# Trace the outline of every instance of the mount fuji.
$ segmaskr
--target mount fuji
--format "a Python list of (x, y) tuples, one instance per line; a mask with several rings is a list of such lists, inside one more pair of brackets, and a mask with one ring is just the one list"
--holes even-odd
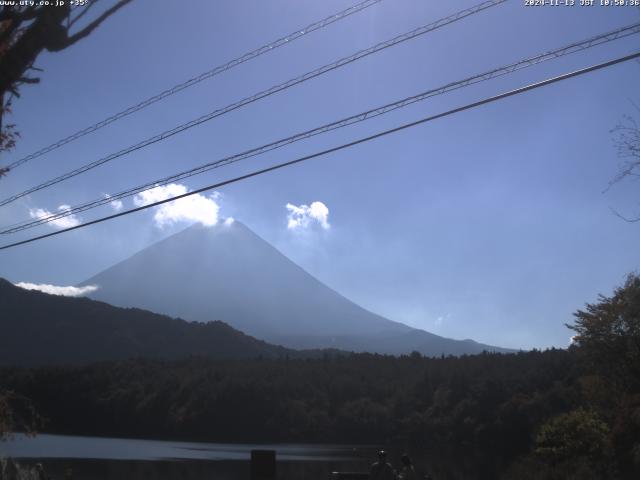
[(364, 309), (316, 279), (239, 221), (208, 227), (195, 225), (154, 244), (83, 282), (80, 286), (93, 285), (99, 287), (88, 297), (122, 307), (135, 307), (186, 320), (203, 322), (220, 320), (247, 334), (265, 341), (296, 349), (335, 348), (352, 351), (365, 351), (388, 354), (403, 354), (417, 351), (428, 356), (471, 354), (486, 351), (506, 352), (510, 350), (478, 343), (474, 341), (449, 339), (393, 321)]

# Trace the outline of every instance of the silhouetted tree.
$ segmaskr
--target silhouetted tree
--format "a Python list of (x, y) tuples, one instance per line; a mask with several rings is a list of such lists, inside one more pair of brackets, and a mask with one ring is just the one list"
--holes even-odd
[[(610, 186), (625, 179), (633, 177), (640, 177), (640, 126), (635, 118), (630, 115), (625, 115), (622, 122), (611, 131), (616, 134), (614, 141), (619, 156), (618, 157), (624, 160), (620, 166), (618, 174), (610, 181)], [(616, 215), (628, 222), (636, 222), (640, 221), (640, 213), (631, 217), (623, 215), (614, 211)], [(635, 110), (640, 114), (640, 107), (634, 103)]]
[(627, 390), (638, 391), (640, 384), (640, 276), (631, 273), (623, 285), (615, 290), (612, 297), (600, 295), (598, 303), (586, 305), (586, 310), (579, 310), (574, 314), (576, 318), (575, 323), (567, 326), (576, 332), (574, 343), (579, 346), (590, 361), (592, 368)]
[(34, 434), (38, 428), (42, 425), (42, 419), (38, 414), (30, 401), (25, 397), (10, 390), (0, 390), (0, 441), (5, 440), (11, 436), (15, 431), (21, 431), (27, 434)]
[(603, 474), (607, 469), (611, 452), (609, 440), (609, 428), (594, 411), (580, 408), (571, 412), (556, 416), (542, 426), (536, 438), (535, 453), (545, 461), (555, 467), (562, 464), (586, 463), (593, 469), (597, 469)]
[[(30, 5), (4, 5), (0, 9), (0, 151), (11, 149), (15, 144), (17, 133), (14, 126), (3, 122), (5, 114), (9, 113), (13, 98), (20, 96), (19, 90), (22, 85), (39, 83), (40, 79), (31, 73), (38, 70), (33, 66), (39, 54), (44, 50), (56, 52), (66, 49), (92, 33), (97, 27), (131, 0), (118, 0), (90, 22), (85, 22), (87, 13), (101, 1), (91, 0), (82, 5), (71, 7), (71, 2), (67, 1), (58, 6), (50, 5), (38, 5), (38, 1)], [(7, 169), (0, 170), (0, 177), (7, 173)]]

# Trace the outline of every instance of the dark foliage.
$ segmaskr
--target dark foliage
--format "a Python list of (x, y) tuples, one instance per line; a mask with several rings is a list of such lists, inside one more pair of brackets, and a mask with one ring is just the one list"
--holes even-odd
[(636, 466), (627, 459), (633, 454), (634, 440), (620, 424), (629, 422), (627, 407), (619, 405), (600, 416), (593, 392), (593, 379), (582, 367), (580, 351), (551, 350), (514, 354), (491, 354), (433, 359), (416, 355), (398, 357), (364, 354), (308, 359), (216, 360), (196, 357), (172, 361), (139, 359), (85, 366), (30, 369), (0, 368), (0, 387), (17, 391), (30, 398), (47, 421), (47, 431), (58, 433), (134, 437), (176, 438), (213, 441), (269, 441), (374, 443), (415, 446), (453, 458), (464, 458), (483, 479), (512, 470), (514, 479), (520, 477), (519, 468), (549, 474), (531, 478), (555, 478), (551, 472), (577, 472), (598, 469), (599, 477), (630, 478)]
[(12, 437), (13, 432), (20, 431), (28, 435), (35, 434), (35, 431), (43, 426), (42, 419), (33, 406), (29, 399), (12, 391), (6, 391), (0, 390), (0, 442)]
[[(34, 406), (47, 420), (47, 432), (109, 436), (173, 438), (214, 441), (323, 442), (366, 443), (413, 446), (470, 469), (466, 478), (569, 479), (636, 479), (640, 471), (640, 387), (636, 379), (638, 334), (637, 325), (640, 283), (634, 275), (610, 297), (600, 297), (600, 302), (576, 313), (576, 344), (568, 350), (533, 351), (515, 354), (486, 353), (473, 356), (428, 358), (416, 353), (398, 357), (369, 354), (327, 355), (313, 359), (285, 355), (279, 358), (223, 359), (196, 357), (168, 360), (142, 358), (80, 366), (38, 368), (8, 367), (0, 369), (0, 390), (13, 391), (30, 398)], [(85, 304), (113, 308), (96, 301)], [(175, 322), (161, 316), (160, 322)]]
[[(271, 358), (288, 355), (304, 355), (291, 350), (269, 344), (246, 335), (221, 322), (198, 323), (180, 320), (142, 310), (118, 308), (104, 303), (83, 298), (72, 298), (49, 295), (16, 287), (5, 280), (0, 279), (0, 364), (32, 365), (82, 363), (138, 357), (161, 358), (171, 359), (193, 355), (204, 355), (216, 358), (254, 358), (260, 356)], [(310, 355), (318, 355), (318, 352), (306, 352)]]
[(575, 323), (567, 326), (576, 332), (574, 339), (576, 345), (584, 347), (584, 353), (590, 363), (590, 368), (608, 378), (622, 390), (640, 391), (640, 277), (629, 274), (624, 285), (616, 289), (611, 297), (600, 295), (598, 304), (587, 304), (585, 310), (579, 310), (574, 314), (576, 318)]
[(6, 368), (0, 372), (3, 384), (31, 398), (40, 412), (49, 419), (48, 430), (61, 433), (142, 437), (183, 438), (216, 441), (266, 441), (398, 443), (419, 444), (427, 448), (446, 448), (475, 455), (490, 456), (495, 464), (505, 463), (531, 450), (537, 426), (555, 414), (570, 411), (580, 403), (580, 390), (575, 363), (575, 354), (560, 350), (509, 355), (493, 354), (432, 359), (418, 355), (395, 357), (365, 354), (310, 360), (294, 359), (239, 361), (219, 361), (197, 358), (169, 362), (158, 360), (133, 360), (80, 367), (34, 369)]

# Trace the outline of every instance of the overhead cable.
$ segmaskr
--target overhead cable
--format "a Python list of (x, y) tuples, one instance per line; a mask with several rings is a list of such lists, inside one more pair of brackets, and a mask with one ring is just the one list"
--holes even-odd
[(0, 234), (14, 233), (50, 222), (132, 196), (159, 186), (163, 186), (187, 178), (233, 163), (268, 152), (311, 137), (322, 134), (376, 117), (426, 99), (498, 77), (553, 59), (584, 50), (635, 34), (640, 33), (640, 22), (633, 24), (549, 51), (451, 83), (348, 117), (236, 154), (204, 164), (182, 172), (151, 181), (114, 194), (109, 195), (60, 211), (4, 227), (0, 230)]
[(494, 102), (551, 84), (638, 58), (640, 58), (640, 51), (636, 53), (598, 64), (532, 84), (459, 107), (390, 129), (312, 154), (255, 171), (227, 180), (203, 187), (196, 190), (104, 217), (100, 218), (58, 231), (52, 232), (9, 244), (0, 246), (0, 250), (4, 250), (83, 228), (154, 207), (241, 181), (260, 175), (287, 167), (342, 150), (425, 123)]
[(506, 0), (489, 0), (444, 18), (405, 33), (348, 56), (250, 96), (168, 130), (111, 154), (60, 175), (0, 201), (0, 207), (11, 203), (20, 198), (64, 181), (86, 172), (113, 160), (161, 141), (218, 117), (252, 103), (347, 65), (373, 54), (420, 36), (505, 2)]
[(166, 98), (201, 82), (231, 69), (241, 64), (254, 59), (266, 53), (271, 52), (282, 46), (287, 45), (300, 38), (350, 16), (378, 3), (383, 0), (366, 0), (348, 8), (322, 19), (281, 38), (222, 64), (148, 98), (100, 121), (19, 159), (5, 166), (5, 169), (12, 170), (25, 163), (48, 153), (147, 107)]

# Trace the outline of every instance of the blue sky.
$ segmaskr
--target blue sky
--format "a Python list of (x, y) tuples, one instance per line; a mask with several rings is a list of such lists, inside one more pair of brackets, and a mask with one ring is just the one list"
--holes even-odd
[[(631, 62), (430, 123), (295, 167), (225, 187), (213, 200), (221, 219), (234, 216), (325, 283), (374, 312), (441, 335), (521, 348), (567, 346), (572, 312), (621, 283), (640, 263), (640, 223), (626, 223), (611, 213), (612, 208), (630, 216), (640, 210), (638, 184), (626, 181), (603, 193), (619, 166), (610, 131), (639, 101), (640, 63)], [(640, 20), (638, 9), (623, 7), (525, 7), (523, 1), (511, 1), (273, 96), (0, 209), (1, 225), (28, 219), (31, 211), (79, 203), (234, 153), (434, 87)], [(12, 117), (23, 135), (16, 149), (0, 163), (12, 161), (164, 89), (356, 2), (272, 0), (171, 2), (135, 0), (84, 41), (61, 53), (41, 55), (36, 65), (43, 69), (41, 85), (24, 87)], [(0, 182), (2, 198), (164, 130), (371, 45), (477, 3), (464, 1), (383, 0), (380, 4), (196, 86), (15, 170)], [(71, 286), (188, 225), (184, 215), (159, 225), (152, 210), (0, 253), (0, 275), (13, 281)], [(187, 188), (193, 189), (267, 165), (299, 156), (532, 82), (632, 52), (640, 47), (637, 35), (426, 101), (377, 119), (181, 182)], [(316, 221), (288, 229), (291, 208), (321, 202), (328, 210), (325, 226)], [(5, 238), (6, 242), (53, 230), (47, 226)], [(112, 211), (109, 207), (79, 216), (82, 221)]]

